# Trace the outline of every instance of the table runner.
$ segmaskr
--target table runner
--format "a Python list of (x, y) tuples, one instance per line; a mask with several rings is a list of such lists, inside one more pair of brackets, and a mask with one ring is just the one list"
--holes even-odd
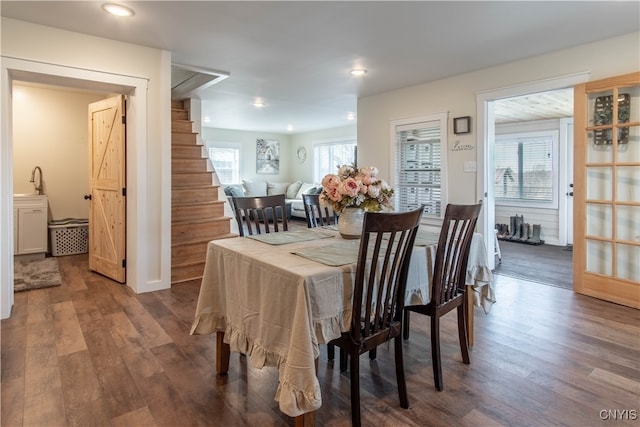
[(278, 245), (301, 242), (334, 237), (334, 234), (327, 232), (323, 232), (316, 229), (310, 229), (301, 229), (289, 231), (269, 233), (246, 236), (248, 238), (272, 245)]

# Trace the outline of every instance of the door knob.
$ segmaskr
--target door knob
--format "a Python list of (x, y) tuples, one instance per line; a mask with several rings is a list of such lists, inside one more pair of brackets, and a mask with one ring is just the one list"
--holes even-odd
[(566, 195), (571, 196), (575, 195), (574, 194), (573, 192), (569, 192), (567, 193), (566, 194)]
[(92, 196), (90, 195), (84, 195), (84, 199), (87, 200), (91, 200), (92, 198)]

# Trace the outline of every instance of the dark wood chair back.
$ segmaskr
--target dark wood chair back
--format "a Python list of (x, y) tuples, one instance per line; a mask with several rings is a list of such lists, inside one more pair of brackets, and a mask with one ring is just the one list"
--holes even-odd
[(439, 307), (457, 297), (466, 290), (465, 281), (471, 242), (480, 210), (482, 205), (448, 205), (440, 234), (436, 253), (433, 278), (431, 285), (431, 301), (435, 306)]
[(287, 231), (288, 227), (285, 198), (284, 194), (274, 195), (254, 197), (232, 197), (232, 202), (231, 204), (234, 208), (240, 236), (274, 232)]
[(350, 365), (352, 416), (352, 425), (360, 426), (359, 363), (359, 356), (390, 340), (394, 340), (396, 372), (401, 406), (408, 409), (408, 402), (402, 355), (402, 330), (401, 326), (408, 269), (414, 242), (423, 210), (422, 207), (413, 211), (401, 213), (365, 213), (352, 299), (352, 317), (350, 330), (328, 344), (335, 345), (348, 354)]
[(331, 211), (328, 206), (322, 206), (320, 202), (320, 194), (303, 194), (302, 197), (308, 227), (311, 228), (326, 226), (333, 224), (337, 224), (337, 215)]
[(445, 216), (439, 237), (432, 280), (430, 288), (430, 301), (426, 304), (405, 306), (404, 330), (403, 337), (408, 340), (410, 328), (410, 311), (429, 316), (431, 323), (431, 337), (432, 359), (435, 387), (438, 391), (443, 390), (439, 328), (440, 317), (452, 310), (457, 308), (458, 334), (463, 362), (468, 365), (470, 362), (466, 324), (467, 305), (465, 280), (470, 248), (479, 213), (482, 205), (450, 205), (446, 207)]

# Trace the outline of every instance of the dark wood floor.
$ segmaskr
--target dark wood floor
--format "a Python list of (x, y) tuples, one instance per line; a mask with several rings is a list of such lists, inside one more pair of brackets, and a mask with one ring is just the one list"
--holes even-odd
[[(258, 370), (251, 368), (245, 357), (232, 353), (229, 375), (220, 377), (214, 373), (215, 349), (213, 336), (189, 336), (200, 284), (187, 283), (168, 290), (136, 295), (128, 288), (88, 272), (85, 256), (59, 257), (64, 284), (60, 287), (17, 293), (12, 318), (2, 321), (1, 370), (1, 426), (253, 426), (292, 425), (292, 419), (282, 415), (273, 399), (277, 384), (277, 371), (273, 368)], [(497, 302), (488, 316), (476, 308), (476, 336), (470, 365), (462, 365), (454, 327), (455, 315), (448, 315), (443, 322), (443, 354), (445, 391), (434, 391), (426, 318), (413, 317), (411, 338), (404, 348), (411, 409), (405, 410), (399, 407), (393, 367), (393, 346), (379, 348), (377, 361), (361, 358), (363, 424), (373, 426), (601, 426), (638, 425), (638, 420), (628, 420), (640, 412), (640, 311), (577, 295), (566, 289), (549, 286), (528, 286), (524, 281), (496, 275)], [(324, 345), (318, 366), (324, 402), (316, 417), (318, 426), (346, 426), (350, 425), (349, 380), (326, 357)], [(616, 414), (618, 420), (601, 419)]]
[(565, 247), (543, 244), (538, 246), (501, 240), (499, 243), (502, 255), (502, 260), (500, 264), (496, 256), (496, 268), (494, 272), (498, 274), (524, 279), (539, 283), (562, 287), (568, 289), (573, 289), (573, 252)]

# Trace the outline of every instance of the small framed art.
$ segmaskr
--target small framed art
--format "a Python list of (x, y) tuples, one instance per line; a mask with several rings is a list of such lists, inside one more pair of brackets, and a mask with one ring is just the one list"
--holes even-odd
[(453, 119), (454, 134), (466, 134), (471, 132), (471, 116), (465, 116), (463, 117), (458, 117)]

